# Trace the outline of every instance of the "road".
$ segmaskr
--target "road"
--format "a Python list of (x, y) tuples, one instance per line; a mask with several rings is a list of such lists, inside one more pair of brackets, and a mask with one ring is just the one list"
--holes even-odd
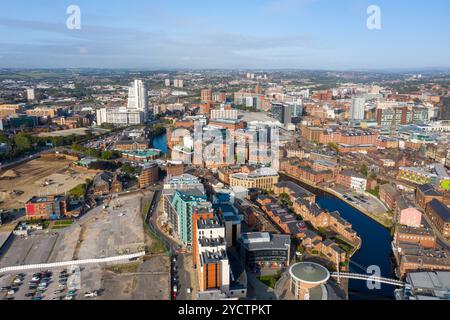
[[(170, 254), (172, 260), (171, 265), (171, 290), (176, 283), (178, 294), (177, 299), (182, 300), (192, 300), (193, 293), (188, 294), (186, 290), (193, 287), (192, 284), (192, 278), (189, 271), (190, 257), (188, 253), (176, 253), (179, 251), (180, 245), (161, 230), (159, 228), (157, 222), (158, 217), (157, 210), (161, 200), (161, 190), (155, 190), (153, 199), (146, 217), (146, 221), (151, 231), (158, 236), (159, 239), (164, 243)], [(174, 257), (176, 257), (176, 262), (172, 262)], [(174, 265), (177, 268), (174, 270)]]

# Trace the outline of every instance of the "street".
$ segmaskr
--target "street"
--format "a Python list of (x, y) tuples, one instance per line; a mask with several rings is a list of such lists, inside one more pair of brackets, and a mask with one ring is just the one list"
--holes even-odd
[[(156, 190), (146, 218), (149, 229), (154, 234), (163, 242), (171, 257), (171, 292), (176, 285), (177, 289), (176, 299), (183, 300), (193, 300), (194, 292), (187, 293), (188, 288), (193, 288), (192, 279), (189, 270), (192, 266), (192, 256), (188, 253), (180, 253), (179, 250), (181, 246), (175, 241), (159, 229), (157, 222), (158, 216), (157, 212), (161, 202), (161, 190)], [(173, 298), (173, 291), (171, 294)]]

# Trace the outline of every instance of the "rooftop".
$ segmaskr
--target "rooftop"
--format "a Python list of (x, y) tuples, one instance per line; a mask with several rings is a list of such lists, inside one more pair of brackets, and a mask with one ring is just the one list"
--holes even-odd
[(441, 202), (435, 199), (433, 199), (430, 203), (429, 205), (432, 210), (444, 221), (448, 223), (450, 222), (450, 211), (449, 207), (445, 205)]
[(397, 230), (398, 233), (405, 234), (413, 235), (430, 236), (434, 236), (434, 233), (432, 229), (426, 228), (414, 228), (406, 226), (399, 226)]
[(304, 188), (293, 182), (289, 181), (282, 181), (278, 183), (277, 182), (276, 187), (281, 188), (288, 188), (298, 196), (304, 198), (313, 196), (315, 195)]
[(149, 150), (139, 151), (131, 151), (123, 152), (123, 154), (133, 156), (138, 158), (142, 158), (153, 157), (160, 155), (161, 151), (157, 149), (147, 149)]
[(304, 262), (295, 264), (290, 268), (289, 272), (292, 278), (298, 281), (308, 284), (314, 284), (319, 285), (327, 282), (330, 277), (330, 272), (324, 267), (316, 263), (310, 262)]
[(244, 233), (241, 235), (240, 242), (246, 249), (250, 251), (259, 250), (271, 250), (275, 249), (282, 250), (286, 250), (289, 248), (291, 241), (289, 235), (272, 234), (265, 232), (256, 232), (252, 233)]
[(419, 190), (424, 194), (428, 196), (440, 196), (441, 194), (430, 184), (424, 184), (426, 185), (422, 185), (418, 186), (418, 190)]
[(199, 230), (202, 229), (216, 229), (223, 228), (223, 226), (221, 222), (217, 216), (213, 216), (215, 217), (211, 219), (201, 219), (197, 221), (197, 226)]

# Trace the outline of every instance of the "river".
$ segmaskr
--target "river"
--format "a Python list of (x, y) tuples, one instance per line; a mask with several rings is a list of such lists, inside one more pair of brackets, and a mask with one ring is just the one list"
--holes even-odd
[[(304, 184), (298, 181), (283, 177), (286, 180), (291, 180), (305, 188), (316, 194), (317, 198), (316, 202), (324, 209), (331, 211), (339, 211), (342, 217), (351, 223), (354, 229), (362, 239), (362, 244), (361, 248), (352, 258), (350, 265), (350, 271), (355, 273), (366, 274), (369, 266), (378, 266), (381, 272), (381, 276), (389, 278), (394, 278), (393, 266), (391, 258), (392, 254), (391, 243), (392, 239), (390, 231), (340, 199), (332, 195)], [(395, 287), (388, 285), (381, 285), (381, 289), (369, 289), (366, 282), (357, 280), (350, 280), (349, 287), (349, 300), (377, 300), (394, 299), (394, 293)]]

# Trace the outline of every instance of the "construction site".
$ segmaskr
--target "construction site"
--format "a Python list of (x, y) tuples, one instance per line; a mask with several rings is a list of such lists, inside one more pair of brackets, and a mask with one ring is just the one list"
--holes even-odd
[(43, 196), (63, 194), (69, 191), (79, 185), (85, 183), (87, 179), (91, 179), (96, 175), (91, 172), (76, 170), (70, 166), (74, 161), (65, 157), (41, 157), (0, 172), (0, 210), (10, 210), (23, 208), (25, 203), (34, 196)]

